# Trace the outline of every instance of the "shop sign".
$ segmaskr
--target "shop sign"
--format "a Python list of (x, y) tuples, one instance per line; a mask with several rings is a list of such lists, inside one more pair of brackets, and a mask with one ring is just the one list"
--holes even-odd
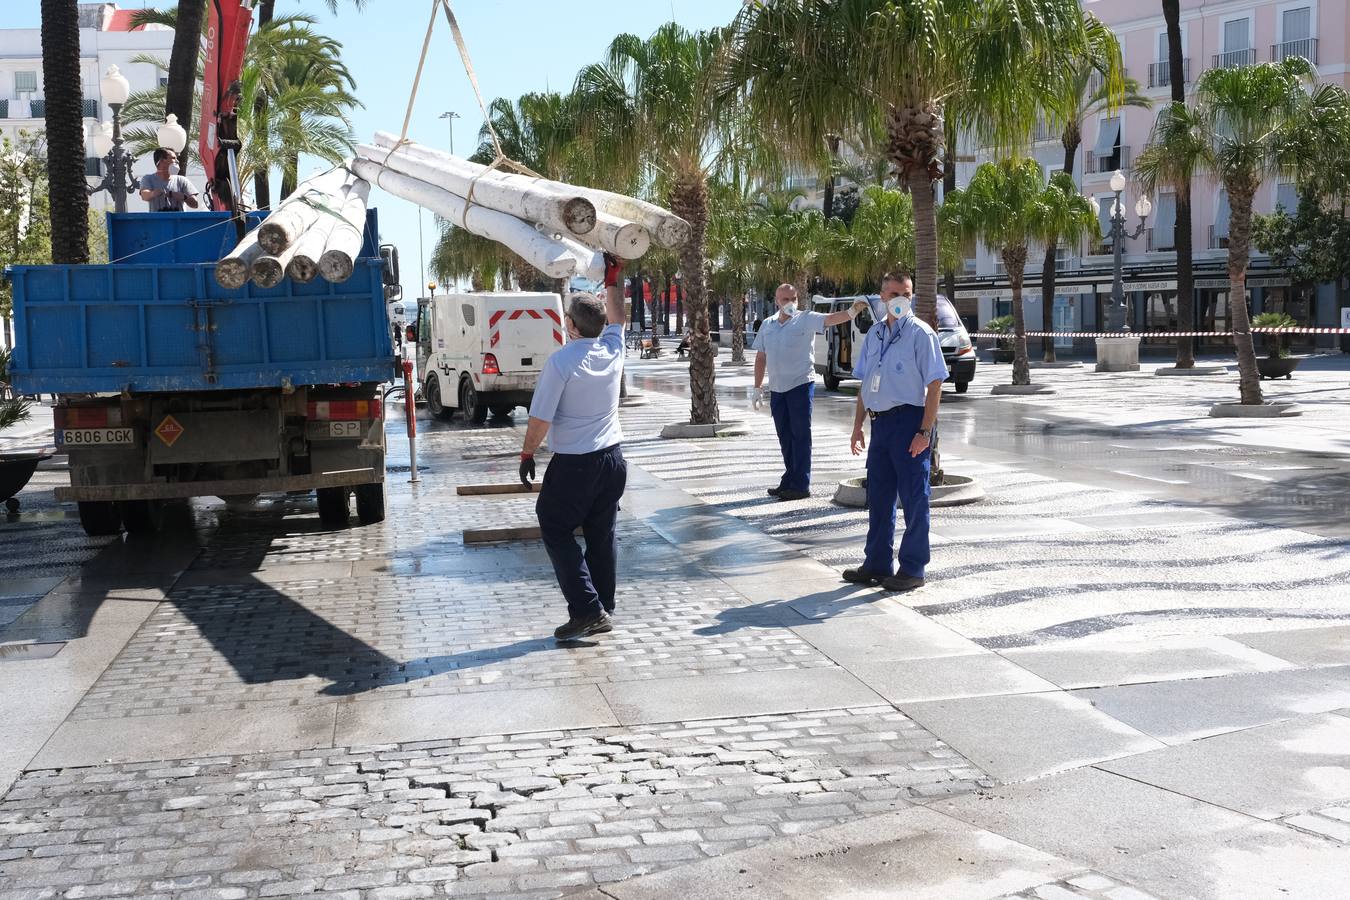
[(1131, 282), (1124, 285), (1125, 290), (1130, 291), (1159, 292), (1163, 291), (1176, 290), (1178, 285), (1176, 280), (1157, 280), (1153, 281)]

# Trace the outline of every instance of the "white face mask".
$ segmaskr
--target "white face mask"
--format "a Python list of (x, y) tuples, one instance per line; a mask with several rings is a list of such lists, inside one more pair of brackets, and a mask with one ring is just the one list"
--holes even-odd
[(784, 304), (784, 305), (780, 307), (780, 313), (790, 316), (795, 314), (797, 310), (797, 306), (795, 301)]
[(889, 300), (887, 306), (888, 312), (896, 318), (901, 318), (910, 314), (912, 306), (912, 302), (910, 298), (898, 296)]
[(177, 163), (172, 163), (168, 169), (168, 175), (173, 176), (177, 175), (181, 172), (180, 167)]

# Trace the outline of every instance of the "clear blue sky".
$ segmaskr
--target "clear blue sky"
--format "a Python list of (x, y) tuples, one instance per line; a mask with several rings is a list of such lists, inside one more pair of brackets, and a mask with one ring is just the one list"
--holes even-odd
[[(452, 3), (468, 44), (485, 102), (497, 96), (516, 97), (529, 91), (569, 88), (580, 66), (600, 59), (613, 36), (624, 31), (646, 36), (671, 19), (690, 29), (727, 24), (741, 6), (738, 0), (460, 0)], [(335, 17), (320, 0), (278, 0), (277, 14), (305, 11), (320, 17), (323, 31), (344, 44), (343, 58), (357, 80), (357, 95), (365, 107), (352, 116), (357, 140), (366, 141), (377, 130), (399, 132), (427, 23), (431, 0), (370, 0), (361, 13), (344, 1)], [(442, 14), (438, 20), (408, 134), (413, 140), (444, 148), (451, 142), (447, 122), (438, 118), (444, 111), (456, 111), (462, 118), (454, 120), (454, 149), (463, 156), (475, 148), (482, 118)], [(419, 296), (418, 208), (376, 190), (371, 194), (379, 210), (382, 238), (399, 246), (405, 297)], [(39, 0), (4, 0), (3, 27), (37, 27), (40, 23)], [(428, 253), (435, 238), (432, 216), (425, 212), (423, 236)], [(123, 8), (157, 4), (120, 0)]]

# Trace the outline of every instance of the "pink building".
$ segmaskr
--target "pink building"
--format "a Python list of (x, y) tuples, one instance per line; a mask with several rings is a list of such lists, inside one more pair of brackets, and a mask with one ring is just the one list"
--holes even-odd
[[(1181, 0), (1181, 40), (1188, 84), (1209, 68), (1247, 65), (1301, 55), (1317, 65), (1321, 80), (1350, 86), (1350, 18), (1347, 0)], [(1126, 72), (1155, 103), (1152, 109), (1129, 108), (1087, 123), (1073, 173), (1085, 193), (1101, 202), (1104, 223), (1111, 207), (1110, 175), (1118, 169), (1131, 176), (1133, 160), (1147, 143), (1159, 107), (1170, 102), (1167, 34), (1159, 0), (1084, 0), (1082, 5), (1114, 30), (1120, 40)], [(1186, 325), (1176, 320), (1175, 253), (1175, 205), (1169, 192), (1150, 197), (1154, 207), (1144, 234), (1125, 245), (1126, 289), (1131, 301), (1130, 326), (1136, 330), (1168, 330)], [(1229, 209), (1221, 186), (1202, 175), (1192, 187), (1192, 220), (1199, 326), (1222, 331), (1228, 327), (1228, 296), (1225, 259)], [(1061, 254), (1060, 275), (1066, 289), (1055, 298), (1056, 330), (1095, 330), (1100, 327), (1102, 300), (1110, 291), (1111, 262), (1109, 241)], [(1288, 274), (1271, 269), (1266, 259), (1254, 254), (1249, 284), (1253, 310), (1283, 309), (1307, 325), (1339, 326), (1340, 305), (1333, 285), (1323, 285), (1310, 295), (1291, 290)], [(974, 261), (975, 277), (964, 279), (957, 293), (963, 310), (983, 320), (1009, 310), (1005, 278), (998, 263), (985, 252)], [(1297, 202), (1293, 185), (1270, 180), (1256, 196), (1256, 212), (1271, 213), (1279, 203), (1292, 211)], [(1042, 134), (1031, 152), (1049, 173), (1063, 168), (1063, 151), (1056, 135)], [(1029, 322), (1041, 322), (1038, 255), (1027, 274), (1037, 284), (1028, 291), (1026, 311)], [(1125, 192), (1126, 228), (1131, 231), (1138, 222), (1133, 212), (1139, 189), (1132, 179)]]

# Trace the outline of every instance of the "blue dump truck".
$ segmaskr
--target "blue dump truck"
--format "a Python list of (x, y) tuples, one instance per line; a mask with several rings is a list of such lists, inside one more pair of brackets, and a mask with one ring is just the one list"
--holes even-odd
[(396, 254), (376, 246), (377, 225), (374, 210), (369, 211), (365, 243), (350, 280), (333, 285), (320, 278), (302, 284), (285, 277), (276, 287), (220, 288), (214, 277), (215, 262), (237, 242), (229, 213), (127, 213), (108, 216), (109, 265), (11, 266), (16, 342), (12, 377), (19, 393), (56, 395), (55, 440), (69, 458), (70, 486), (57, 489), (57, 499), (77, 502), (82, 526), (91, 535), (157, 532), (166, 502), (205, 495), (242, 503), (264, 493), (316, 490), (320, 517), (331, 525), (347, 524), (352, 494), (361, 524), (381, 521), (385, 514), (385, 444), (381, 384), (394, 378), (396, 359), (386, 308), (386, 288), (397, 283)]

